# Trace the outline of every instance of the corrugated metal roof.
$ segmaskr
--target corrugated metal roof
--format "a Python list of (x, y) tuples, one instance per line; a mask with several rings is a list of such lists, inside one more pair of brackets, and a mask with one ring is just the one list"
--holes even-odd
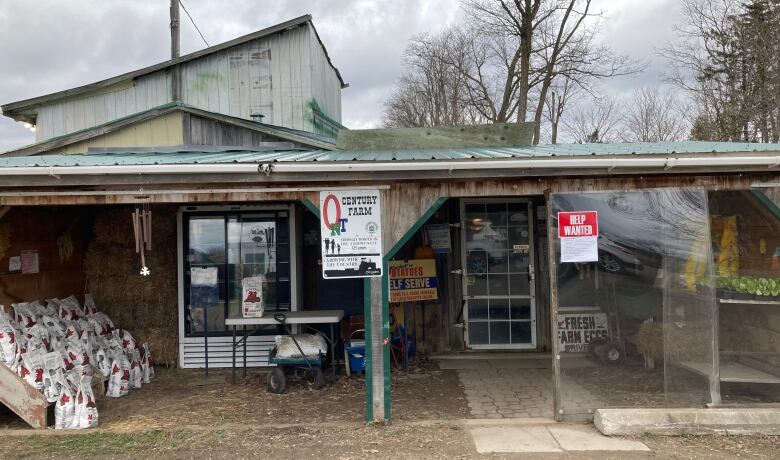
[(267, 149), (261, 150), (248, 150), (237, 148), (206, 148), (197, 151), (183, 150), (167, 147), (152, 151), (148, 149), (123, 149), (119, 151), (82, 154), (53, 154), (23, 157), (0, 157), (0, 167), (104, 166), (126, 165), (185, 164), (264, 163), (278, 162), (421, 161), (486, 160), (496, 159), (580, 156), (633, 155), (675, 155), (768, 152), (780, 152), (780, 144), (697, 142), (677, 142), (673, 143), (574, 144), (484, 148), (396, 150), (335, 151), (315, 150), (316, 151)]

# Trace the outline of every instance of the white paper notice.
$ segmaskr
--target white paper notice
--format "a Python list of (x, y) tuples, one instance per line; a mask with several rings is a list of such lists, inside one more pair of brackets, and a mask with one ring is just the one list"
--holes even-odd
[(580, 237), (576, 238), (561, 238), (561, 262), (594, 262), (598, 260), (598, 237)]

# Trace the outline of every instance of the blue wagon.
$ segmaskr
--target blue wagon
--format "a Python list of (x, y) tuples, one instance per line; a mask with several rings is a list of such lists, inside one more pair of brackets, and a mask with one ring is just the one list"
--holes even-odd
[(282, 313), (276, 313), (273, 318), (285, 328), (285, 332), (289, 335), (300, 352), (301, 357), (276, 357), (276, 346), (269, 351), (269, 364), (277, 366), (272, 368), (267, 379), (267, 387), (269, 391), (276, 394), (280, 394), (285, 391), (287, 382), (287, 376), (293, 374), (298, 374), (302, 373), (305, 386), (310, 389), (321, 389), (325, 385), (323, 369), (322, 368), (324, 360), (321, 351), (315, 356), (306, 356), (294, 336), (286, 325), (286, 316)]

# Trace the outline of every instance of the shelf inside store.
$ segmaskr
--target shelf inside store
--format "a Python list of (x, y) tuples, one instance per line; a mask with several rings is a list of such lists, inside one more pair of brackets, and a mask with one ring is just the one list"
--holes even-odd
[(768, 305), (780, 306), (780, 300), (750, 300), (732, 299), (718, 298), (718, 302), (721, 304), (730, 305)]

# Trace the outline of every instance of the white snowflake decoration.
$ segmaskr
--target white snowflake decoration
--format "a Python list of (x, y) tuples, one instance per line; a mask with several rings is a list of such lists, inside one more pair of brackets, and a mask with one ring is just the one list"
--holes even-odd
[(145, 266), (144, 265), (140, 271), (140, 274), (143, 276), (149, 276), (151, 272), (150, 271), (148, 267)]

